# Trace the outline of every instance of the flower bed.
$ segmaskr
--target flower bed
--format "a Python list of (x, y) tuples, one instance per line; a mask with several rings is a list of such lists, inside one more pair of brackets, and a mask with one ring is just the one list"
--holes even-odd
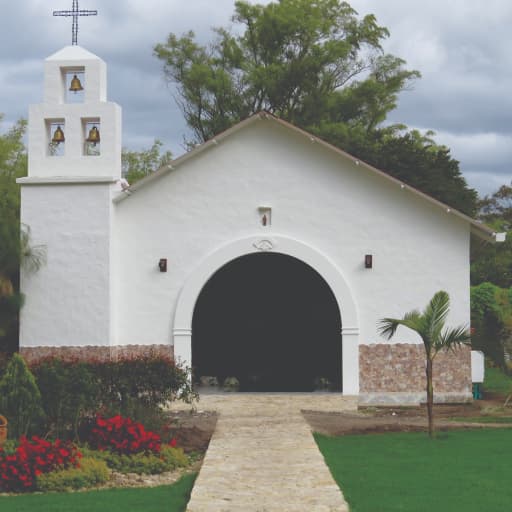
[(95, 425), (92, 429), (88, 440), (91, 446), (101, 450), (109, 450), (121, 454), (134, 454), (142, 452), (148, 452), (159, 453), (161, 446), (161, 440), (160, 436), (150, 431), (146, 431), (144, 427), (141, 423), (137, 423), (128, 418), (123, 418), (119, 415), (106, 419), (97, 415)]
[[(163, 443), (159, 435), (146, 429), (142, 424), (118, 415), (108, 418), (97, 415), (87, 437), (88, 446), (79, 451), (75, 444), (58, 439), (52, 442), (34, 436), (30, 440), (22, 436), (16, 446), (12, 444), (4, 450), (0, 450), (0, 492), (26, 492), (36, 490), (64, 490), (97, 485), (106, 482), (114, 470), (121, 473), (158, 474), (174, 470), (189, 465), (190, 461), (173, 439), (167, 444)], [(80, 463), (83, 451), (85, 455), (83, 468)]]
[(82, 456), (75, 445), (69, 442), (64, 442), (58, 439), (53, 443), (35, 436), (29, 440), (25, 437), (21, 437), (19, 444), (12, 454), (0, 449), (0, 491), (25, 491), (34, 489), (39, 475), (61, 469), (65, 469), (73, 467), (79, 467), (79, 460)]

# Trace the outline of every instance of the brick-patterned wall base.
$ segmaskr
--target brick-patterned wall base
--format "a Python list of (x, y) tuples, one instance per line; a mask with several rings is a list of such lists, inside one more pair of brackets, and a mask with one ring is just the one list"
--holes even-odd
[[(360, 380), (360, 394), (415, 393), (423, 393), (426, 387), (425, 364), (425, 353), (423, 345), (409, 344), (373, 344), (359, 346)], [(441, 351), (434, 360), (434, 393), (460, 395), (471, 395), (471, 349), (467, 346), (463, 346), (452, 351)]]
[(93, 360), (104, 361), (124, 359), (140, 356), (155, 355), (169, 357), (173, 358), (173, 346), (169, 345), (126, 345), (122, 346), (103, 347), (99, 346), (88, 346), (74, 347), (70, 346), (60, 347), (51, 347), (47, 346), (35, 347), (20, 347), (20, 353), (30, 365), (31, 364), (48, 357), (57, 357), (64, 360)]

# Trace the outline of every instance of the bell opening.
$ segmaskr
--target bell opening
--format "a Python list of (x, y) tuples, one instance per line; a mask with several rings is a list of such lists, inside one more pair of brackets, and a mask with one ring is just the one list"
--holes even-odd
[(86, 141), (94, 145), (98, 144), (100, 141), (100, 134), (98, 128), (94, 125), (90, 130), (87, 138)]
[(76, 94), (78, 92), (83, 90), (83, 88), (80, 80), (77, 76), (76, 74), (75, 74), (72, 79), (70, 85), (69, 91), (70, 91)]
[(47, 121), (47, 129), (48, 139), (47, 156), (63, 156), (65, 151), (65, 144), (66, 140), (64, 119), (60, 120), (51, 120)]
[(62, 70), (65, 99), (65, 103), (84, 103), (85, 99), (85, 72), (84, 68), (64, 68)]
[(82, 119), (83, 126), (84, 144), (84, 156), (99, 156), (101, 152), (100, 144), (101, 142), (101, 134), (100, 119)]

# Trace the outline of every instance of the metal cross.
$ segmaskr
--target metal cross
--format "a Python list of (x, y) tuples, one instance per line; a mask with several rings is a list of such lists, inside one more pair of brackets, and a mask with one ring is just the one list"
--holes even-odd
[(72, 45), (77, 45), (78, 27), (78, 16), (93, 16), (97, 15), (98, 11), (96, 10), (80, 10), (78, 4), (78, 0), (73, 0), (72, 10), (53, 11), (53, 16), (58, 16), (73, 17), (72, 28)]

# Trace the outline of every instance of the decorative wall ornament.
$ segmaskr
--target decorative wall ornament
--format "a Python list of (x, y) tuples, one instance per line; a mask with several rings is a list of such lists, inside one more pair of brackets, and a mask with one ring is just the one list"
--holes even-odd
[(274, 249), (274, 245), (271, 240), (266, 239), (262, 239), (254, 243), (253, 242), (253, 247), (254, 247), (260, 251), (265, 252), (270, 251)]
[(264, 227), (270, 227), (272, 222), (272, 211), (271, 207), (267, 206), (259, 206), (258, 209), (260, 220), (261, 225)]

